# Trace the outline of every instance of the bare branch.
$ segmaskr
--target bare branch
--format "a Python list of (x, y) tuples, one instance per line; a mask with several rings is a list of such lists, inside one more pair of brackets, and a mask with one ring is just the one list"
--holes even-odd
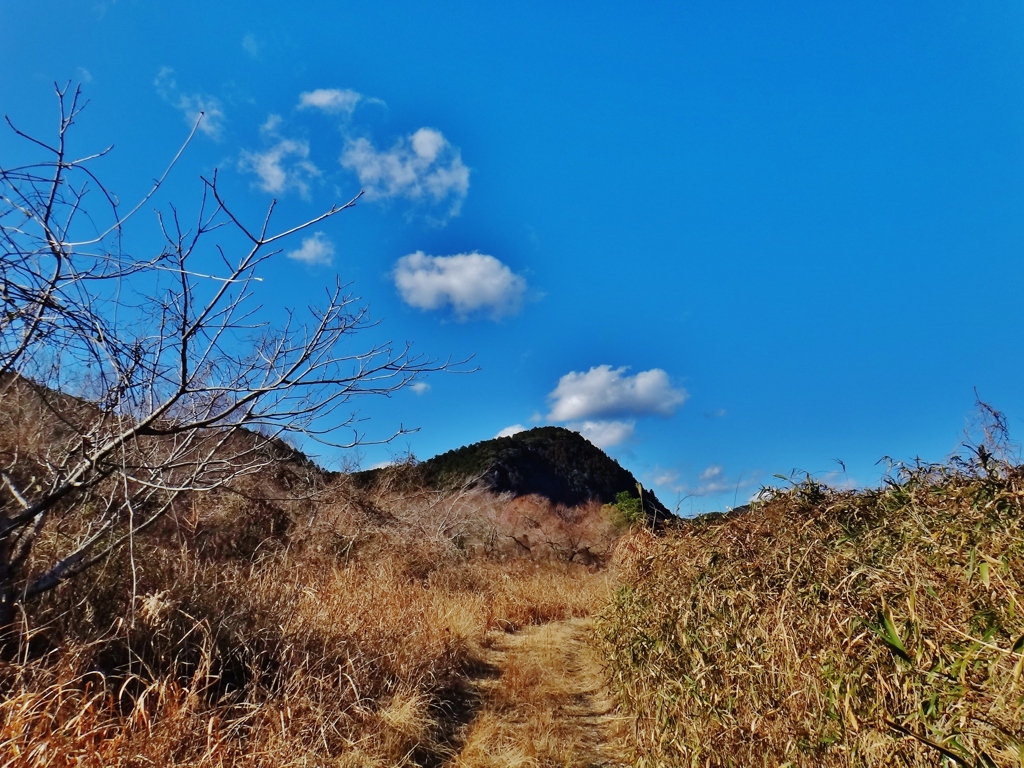
[[(280, 438), (292, 434), (348, 449), (369, 441), (359, 430), (358, 401), (365, 396), (389, 396), (426, 373), (455, 369), (461, 364), (415, 356), (410, 346), (377, 341), (353, 349), (353, 338), (377, 326), (368, 311), (340, 280), (326, 293), (320, 305), (286, 312), (282, 324), (270, 326), (256, 297), (262, 269), (287, 239), (354, 206), (363, 192), (304, 221), (274, 230), (275, 202), (256, 226), (248, 226), (223, 200), (216, 172), (204, 182), (194, 217), (187, 222), (173, 205), (156, 215), (163, 241), (150, 257), (128, 256), (120, 245), (137, 214), (157, 193), (197, 133), (198, 120), (160, 177), (126, 214), (120, 213), (118, 199), (89, 166), (110, 150), (69, 155), (67, 137), (82, 109), (79, 89), (56, 88), (60, 117), (54, 142), (39, 140), (7, 124), (43, 158), (0, 171), (0, 481), (7, 492), (0, 496), (0, 629), (9, 625), (16, 605), (82, 573), (167, 515), (183, 497), (222, 488), (281, 459)], [(102, 217), (87, 207), (98, 191)], [(411, 431), (401, 425), (380, 443)], [(33, 554), (44, 539), (49, 560)]]

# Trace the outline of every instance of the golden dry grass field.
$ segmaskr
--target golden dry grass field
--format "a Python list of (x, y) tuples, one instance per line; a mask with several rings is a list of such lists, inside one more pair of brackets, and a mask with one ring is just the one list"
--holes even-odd
[[(1024, 471), (1008, 463), (960, 461), (898, 468), (881, 489), (836, 492), (810, 479), (770, 492), (748, 510), (675, 523), (654, 535), (643, 525), (623, 529), (610, 566), (533, 560), (469, 541), (477, 495), (409, 488), (386, 480), (370, 486), (288, 467), (211, 494), (192, 497), (151, 532), (83, 576), (43, 596), (20, 614), (19, 639), (0, 661), (0, 766), (454, 766), (582, 766), (946, 766), (1022, 768), (1024, 753)], [(40, 558), (61, 542), (42, 540)]]
[[(493, 745), (481, 748), (479, 712), (493, 714), (495, 706), (479, 683), (503, 638), (521, 629), (589, 615), (607, 602), (607, 575), (577, 565), (496, 559), (466, 553), (452, 536), (439, 535), (432, 514), (448, 514), (437, 495), (408, 496), (360, 493), (341, 480), (312, 499), (274, 505), (290, 519), (288, 535), (274, 536), (275, 513), (234, 493), (207, 499), (160, 531), (160, 541), (140, 542), (82, 580), (59, 589), (24, 617), (25, 639), (17, 655), (0, 662), (0, 766), (308, 766), (495, 765)], [(516, 705), (541, 711), (551, 691), (542, 686)], [(574, 764), (570, 752), (560, 750), (557, 764), (538, 756), (521, 765)], [(468, 735), (479, 758), (459, 753)]]

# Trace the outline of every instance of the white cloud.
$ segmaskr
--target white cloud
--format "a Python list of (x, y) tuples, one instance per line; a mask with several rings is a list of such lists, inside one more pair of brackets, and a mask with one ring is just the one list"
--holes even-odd
[(316, 90), (300, 93), (298, 109), (318, 109), (328, 113), (337, 114), (342, 113), (351, 114), (363, 98), (362, 94), (350, 89), (314, 89)]
[(635, 431), (635, 421), (615, 421), (589, 420), (584, 422), (566, 424), (567, 428), (580, 434), (596, 446), (602, 448), (606, 448), (621, 444), (632, 437)]
[[(240, 171), (253, 173), (257, 176), (259, 189), (272, 194), (279, 194), (294, 189), (305, 198), (309, 193), (309, 182), (320, 175), (319, 169), (308, 160), (309, 146), (307, 141), (282, 138), (264, 152), (242, 151), (239, 160)], [(277, 127), (273, 114), (264, 127), (270, 126), (270, 131)]]
[(495, 435), (495, 439), (498, 438), (509, 437), (522, 432), (526, 431), (526, 427), (520, 424), (514, 424), (503, 429)]
[(557, 386), (548, 396), (553, 405), (548, 418), (558, 421), (578, 420), (596, 416), (635, 416), (650, 415), (671, 416), (688, 397), (687, 391), (672, 386), (665, 370), (653, 369), (628, 376), (625, 367), (614, 369), (609, 365), (593, 366), (587, 373), (573, 371), (561, 377)]
[(477, 252), (447, 256), (430, 256), (418, 251), (398, 259), (393, 272), (395, 285), (406, 304), (425, 310), (438, 310), (449, 304), (461, 319), (477, 310), (487, 309), (495, 319), (513, 313), (519, 309), (526, 290), (526, 281), (495, 257)]
[(460, 153), (445, 138), (442, 133), (430, 128), (421, 128), (413, 134), (398, 141), (389, 151), (380, 151), (366, 138), (348, 139), (340, 161), (343, 167), (356, 173), (368, 200), (379, 200), (400, 197), (415, 201), (426, 201), (437, 204), (450, 199), (449, 216), (457, 216), (469, 189), (469, 168), (463, 164)]
[(699, 478), (700, 482), (694, 492), (694, 496), (705, 496), (723, 492), (734, 487), (734, 484), (727, 480), (724, 471), (724, 467), (720, 465), (709, 465), (701, 474)]
[(279, 138), (277, 130), (284, 121), (280, 114), (270, 113), (265, 121), (260, 127), (260, 132), (262, 136), (270, 138)]
[(858, 482), (853, 478), (849, 477), (845, 471), (834, 470), (826, 473), (817, 478), (820, 482), (834, 490), (841, 491), (855, 490), (858, 486)]
[(720, 465), (710, 465), (701, 473), (700, 478), (701, 481), (716, 481), (722, 479), (724, 472), (724, 467)]
[(194, 125), (202, 113), (202, 119), (199, 123), (198, 130), (214, 139), (219, 139), (222, 134), (225, 115), (221, 103), (217, 98), (199, 93), (184, 93), (178, 86), (172, 68), (164, 67), (159, 71), (154, 83), (158, 93), (165, 101), (183, 113), (186, 124), (190, 126)]
[(692, 488), (685, 482), (681, 478), (681, 473), (674, 469), (663, 469), (657, 466), (651, 479), (652, 484), (666, 491), (670, 491), (680, 495), (692, 495)]
[(653, 477), (653, 484), (674, 489), (677, 487), (679, 479), (679, 472), (674, 470), (666, 470), (661, 472), (660, 472)]
[(243, 38), (241, 43), (244, 50), (250, 57), (255, 58), (259, 55), (262, 45), (256, 36), (252, 33), (248, 33)]
[(311, 265), (330, 265), (335, 252), (335, 247), (323, 232), (318, 231), (309, 236), (304, 238), (300, 248), (286, 253), (287, 258), (302, 262)]
[(680, 473), (672, 469), (658, 471), (653, 478), (653, 483), (657, 486), (686, 496), (701, 497), (713, 495), (748, 487), (754, 481), (754, 474), (748, 477), (730, 478), (726, 475), (723, 465), (712, 464), (705, 468), (700, 474), (695, 484), (690, 484), (680, 481)]
[(416, 382), (410, 385), (410, 389), (417, 395), (421, 395), (429, 391), (431, 387), (428, 383), (424, 382)]

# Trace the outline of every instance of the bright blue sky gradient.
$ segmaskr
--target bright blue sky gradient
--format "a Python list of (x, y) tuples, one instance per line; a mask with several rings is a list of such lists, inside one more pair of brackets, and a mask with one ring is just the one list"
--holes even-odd
[[(124, 200), (141, 194), (188, 134), (186, 111), (201, 101), (222, 115), (190, 147), (163, 200), (194, 202), (198, 175), (219, 166), (228, 197), (243, 214), (257, 219), (273, 197), (280, 198), (282, 226), (352, 196), (361, 188), (355, 161), (338, 162), (352, 141), (366, 138), (377, 160), (396, 147), (409, 162), (417, 130), (430, 163), (405, 168), (422, 190), (432, 172), (468, 170), (468, 187), (436, 176), (441, 199), (410, 199), (409, 185), (384, 190), (319, 229), (334, 251), (330, 266), (279, 257), (268, 274), (267, 310), (306, 303), (339, 274), (370, 304), (386, 335), (435, 356), (475, 354), (480, 373), (432, 376), (429, 390), (363, 405), (370, 435), (383, 435), (400, 423), (422, 429), (391, 447), (364, 450), (364, 467), (409, 448), (421, 458), (522, 425), (590, 422), (611, 453), (682, 513), (742, 503), (776, 472), (832, 473), (843, 459), (850, 473), (830, 476), (835, 482), (877, 483), (880, 457), (941, 459), (958, 445), (973, 409), (974, 387), (1019, 429), (1024, 412), (1024, 310), (1024, 8), (1018, 3), (798, 3), (482, 3), (58, 2), (0, 3), (0, 112), (41, 134), (55, 122), (52, 81), (81, 80), (90, 101), (76, 138), (83, 150), (115, 143), (105, 177)], [(429, 257), (481, 253), (489, 259), (435, 262), (447, 275), (441, 293), (400, 294), (393, 275), (400, 258), (421, 251)], [(300, 106), (300, 95), (318, 89), (351, 90), (364, 96), (350, 113)], [(264, 192), (252, 159), (284, 151), (284, 187)], [(3, 164), (22, 158), (24, 148), (0, 132)], [(487, 277), (498, 280), (490, 301), (472, 309)], [(430, 298), (456, 302), (423, 310)]]

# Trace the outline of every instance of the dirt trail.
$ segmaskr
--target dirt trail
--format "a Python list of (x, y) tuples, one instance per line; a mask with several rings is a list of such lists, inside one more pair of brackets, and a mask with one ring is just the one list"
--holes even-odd
[(462, 752), (453, 764), (459, 768), (476, 768), (483, 766), (590, 768), (618, 768), (626, 765), (623, 754), (623, 723), (606, 688), (597, 655), (588, 639), (593, 625), (589, 619), (572, 619), (531, 627), (515, 634), (495, 633), (484, 660), (493, 673), (479, 678), (477, 685), (482, 700), (479, 714), (469, 726)]

